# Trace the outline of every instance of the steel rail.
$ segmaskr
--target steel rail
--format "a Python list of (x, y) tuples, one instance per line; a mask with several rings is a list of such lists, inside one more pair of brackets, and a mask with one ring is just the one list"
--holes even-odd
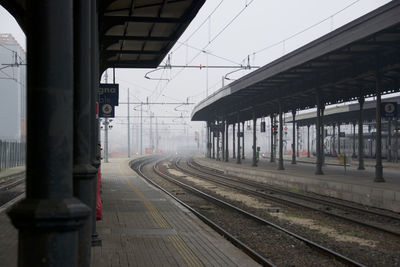
[[(241, 241), (236, 238), (231, 234), (218, 225), (216, 224), (205, 216), (200, 213), (187, 204), (182, 201), (162, 187), (153, 181), (152, 179), (145, 175), (142, 169), (146, 164), (151, 163), (151, 160), (147, 161), (143, 161), (139, 163), (135, 164), (135, 163), (130, 166), (143, 178), (148, 182), (164, 192), (193, 213), (200, 219), (239, 248), (241, 249), (248, 255), (257, 262), (265, 266), (276, 266), (270, 261), (249, 247)], [(165, 179), (165, 174), (156, 169), (156, 165), (163, 161), (165, 159), (161, 159), (156, 162), (153, 167), (153, 171), (157, 174)]]
[[(345, 216), (328, 211), (323, 209), (312, 207), (308, 205), (286, 199), (284, 199), (259, 192), (255, 190), (244, 189), (244, 188), (235, 186), (231, 184), (217, 181), (203, 175), (194, 173), (186, 169), (182, 168), (176, 164), (176, 166), (180, 171), (209, 180), (215, 183), (217, 183), (240, 190), (244, 190), (248, 192), (273, 201), (305, 208), (332, 216), (377, 230), (398, 236), (400, 236), (400, 232), (385, 228), (369, 223), (366, 221), (361, 221)], [(348, 209), (353, 209), (376, 216), (383, 216), (393, 220), (400, 220), (397, 218), (389, 215), (372, 212), (374, 211), (365, 210), (349, 205), (337, 203), (317, 198), (310, 196), (311, 197), (270, 187), (266, 185), (246, 180), (247, 181), (241, 181), (222, 175), (214, 173), (209, 173), (200, 169), (202, 166), (196, 167), (188, 162), (188, 166), (204, 174), (215, 176), (224, 179), (249, 186), (254, 186), (283, 195), (293, 198), (299, 198), (305, 201), (319, 202), (322, 205), (330, 205), (343, 210), (343, 206)], [(204, 166), (204, 168), (214, 170)]]
[(153, 170), (162, 177), (169, 180), (174, 183), (207, 199), (223, 207), (227, 207), (251, 218), (257, 221), (270, 226), (283, 232), (303, 242), (307, 245), (315, 249), (317, 249), (326, 254), (333, 257), (339, 261), (351, 266), (365, 266), (339, 253), (318, 244), (301, 236), (286, 229), (262, 218), (237, 207), (231, 204), (201, 191), (191, 186), (179, 181), (164, 173), (157, 169), (158, 163), (153, 166)]

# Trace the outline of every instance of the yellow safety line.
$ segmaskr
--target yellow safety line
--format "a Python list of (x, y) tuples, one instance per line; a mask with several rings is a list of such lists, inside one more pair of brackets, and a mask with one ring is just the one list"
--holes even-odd
[[(172, 228), (166, 220), (162, 216), (154, 205), (149, 201), (147, 199), (141, 191), (134, 185), (132, 183), (128, 178), (125, 173), (121, 168), (121, 165), (119, 165), (119, 170), (124, 179), (132, 190), (143, 200), (145, 206), (158, 226), (162, 229), (170, 229)], [(170, 241), (184, 260), (188, 266), (204, 266), (197, 256), (193, 252), (186, 244), (179, 235), (174, 235), (172, 236), (168, 236), (169, 241)]]

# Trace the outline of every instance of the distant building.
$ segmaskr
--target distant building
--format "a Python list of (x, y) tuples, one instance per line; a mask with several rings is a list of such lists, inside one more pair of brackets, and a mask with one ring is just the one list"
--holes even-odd
[(25, 141), (26, 137), (26, 64), (26, 53), (11, 34), (0, 34), (0, 126), (0, 140), (8, 140)]

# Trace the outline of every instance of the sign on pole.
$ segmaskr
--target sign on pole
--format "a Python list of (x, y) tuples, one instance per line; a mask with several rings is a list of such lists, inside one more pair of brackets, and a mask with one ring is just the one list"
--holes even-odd
[(388, 117), (394, 118), (392, 117), (397, 117), (398, 111), (398, 106), (397, 102), (384, 102), (382, 103), (381, 104), (381, 111), (382, 117), (385, 117), (390, 118)]
[(99, 100), (99, 117), (112, 118), (115, 116), (115, 106), (118, 106), (119, 92), (119, 84), (100, 84), (98, 92)]

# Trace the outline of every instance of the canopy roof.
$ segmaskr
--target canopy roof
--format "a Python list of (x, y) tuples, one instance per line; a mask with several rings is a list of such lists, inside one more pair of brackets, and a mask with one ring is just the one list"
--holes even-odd
[(278, 113), (278, 102), (282, 103), (284, 112), (295, 109), (299, 110), (311, 108), (316, 106), (316, 94), (320, 94), (322, 101), (326, 104), (331, 104), (354, 100), (361, 95), (372, 96), (376, 94), (376, 75), (378, 70), (382, 79), (381, 90), (383, 94), (399, 91), (400, 57), (400, 1), (393, 1), (286, 55), (239, 79), (222, 88), (199, 103), (192, 112), (192, 121), (211, 121), (224, 118), (231, 123), (237, 121), (237, 113), (240, 112), (240, 120), (250, 120), (254, 111), (258, 117), (260, 117)]

